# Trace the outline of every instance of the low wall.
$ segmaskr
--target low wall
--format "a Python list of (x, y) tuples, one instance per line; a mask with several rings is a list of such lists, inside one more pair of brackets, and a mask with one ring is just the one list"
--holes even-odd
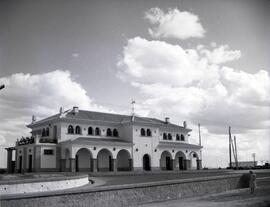
[(184, 198), (226, 191), (238, 188), (241, 175), (230, 175), (228, 176), (218, 176), (207, 178), (202, 178), (168, 181), (156, 182), (140, 184), (131, 184), (115, 186), (102, 186), (91, 189), (85, 189), (69, 192), (44, 193), (39, 195), (26, 195), (22, 196), (1, 198), (1, 203), (2, 207), (7, 206), (11, 207), (14, 206), (25, 206), (34, 207), (38, 206), (40, 207), (49, 206), (51, 207), (56, 206), (61, 207), (72, 206), (114, 207), (127, 206), (136, 206), (140, 204), (156, 201)]
[(24, 181), (20, 180), (16, 181), (16, 180), (0, 182), (0, 193), (1, 197), (6, 196), (4, 195), (21, 194), (30, 193), (43, 192), (60, 190), (72, 188), (81, 186), (85, 185), (89, 183), (88, 175), (81, 175), (79, 176), (62, 177), (56, 178), (48, 178), (39, 180), (37, 179), (29, 179)]

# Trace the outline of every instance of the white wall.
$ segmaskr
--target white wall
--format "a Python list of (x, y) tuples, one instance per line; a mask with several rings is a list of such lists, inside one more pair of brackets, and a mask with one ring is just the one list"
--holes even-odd
[[(56, 147), (49, 147), (45, 146), (47, 147), (41, 147), (41, 153), (40, 151), (41, 159), (41, 168), (56, 168)], [(53, 155), (44, 155), (44, 149), (49, 149), (54, 150), (54, 151)]]

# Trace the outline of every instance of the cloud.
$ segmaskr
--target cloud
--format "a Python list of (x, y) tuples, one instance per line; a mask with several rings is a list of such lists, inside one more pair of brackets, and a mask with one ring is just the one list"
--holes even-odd
[(158, 38), (162, 37), (164, 38), (168, 38), (187, 39), (192, 37), (195, 38), (199, 38), (204, 37), (205, 31), (201, 24), (199, 19), (196, 15), (186, 11), (179, 11), (177, 8), (173, 9), (169, 9), (167, 13), (165, 13), (159, 8), (152, 8), (145, 12), (145, 19), (149, 21), (152, 24), (157, 26), (148, 29), (150, 35), (154, 38)]
[[(178, 124), (185, 120), (191, 122), (190, 126), (196, 128), (196, 123), (201, 123), (205, 128), (206, 146), (205, 151), (210, 160), (214, 160), (217, 154), (226, 158), (220, 158), (224, 167), (228, 162), (223, 160), (227, 158), (227, 141), (228, 125), (232, 126), (235, 134), (241, 138), (245, 144), (250, 143), (246, 150), (241, 154), (256, 151), (264, 152), (264, 155), (260, 153), (261, 159), (266, 156), (269, 149), (269, 142), (270, 114), (270, 78), (267, 71), (261, 70), (253, 74), (225, 66), (225, 62), (236, 60), (241, 57), (241, 52), (237, 50), (230, 50), (228, 46), (218, 46), (213, 43), (210, 49), (203, 45), (199, 45), (194, 49), (185, 49), (179, 45), (174, 45), (163, 41), (153, 40), (151, 41), (140, 37), (136, 37), (129, 40), (123, 50), (122, 55), (117, 64), (118, 68), (117, 76), (124, 81), (130, 82), (132, 86), (138, 89), (142, 97), (143, 101), (139, 104), (143, 106), (147, 115), (162, 118), (169, 116), (173, 122)], [(217, 167), (217, 162), (209, 162), (210, 166), (214, 163)], [(258, 140), (266, 145), (257, 144)]]
[(0, 115), (1, 119), (0, 132), (0, 144), (13, 145), (15, 140), (23, 136), (29, 136), (29, 130), (25, 125), (30, 123), (32, 114), (37, 115), (37, 120), (57, 113), (61, 105), (64, 109), (68, 109), (74, 106), (78, 106), (84, 109), (89, 109), (97, 111), (108, 111), (108, 109), (93, 103), (82, 86), (77, 81), (73, 79), (69, 71), (56, 70), (51, 72), (40, 74), (31, 74), (17, 73), (10, 76), (0, 78), (0, 83), (5, 84), (5, 89), (1, 90), (0, 103)]

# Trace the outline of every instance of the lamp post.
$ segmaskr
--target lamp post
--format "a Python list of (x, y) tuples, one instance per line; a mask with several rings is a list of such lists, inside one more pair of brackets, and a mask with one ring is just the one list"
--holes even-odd
[(255, 164), (256, 166), (255, 161), (256, 153), (252, 153), (253, 160), (254, 164), (254, 167), (256, 167)]

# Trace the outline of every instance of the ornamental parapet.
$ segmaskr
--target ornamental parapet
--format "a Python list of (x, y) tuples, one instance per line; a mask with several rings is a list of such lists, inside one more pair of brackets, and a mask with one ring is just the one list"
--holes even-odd
[(25, 137), (20, 138), (22, 139), (17, 139), (16, 144), (16, 146), (19, 146), (31, 144), (46, 143), (57, 144), (57, 139), (54, 139), (46, 137), (40, 137), (40, 135), (35, 135), (37, 136)]

